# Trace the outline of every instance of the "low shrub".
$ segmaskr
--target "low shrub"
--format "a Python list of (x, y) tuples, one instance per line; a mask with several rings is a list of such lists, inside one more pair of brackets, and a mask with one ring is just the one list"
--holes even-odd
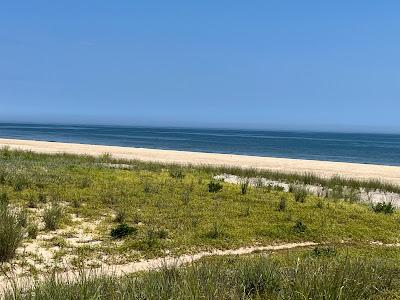
[(18, 224), (22, 227), (27, 227), (28, 223), (28, 214), (27, 209), (22, 209), (18, 215), (17, 220), (18, 218)]
[(19, 246), (21, 242), (22, 238), (22, 228), (18, 221), (18, 215), (9, 208), (8, 203), (2, 202), (0, 205), (0, 262), (5, 262), (10, 260), (15, 257), (16, 250)]
[(159, 239), (166, 239), (168, 236), (168, 231), (165, 229), (159, 229), (155, 231), (156, 234)]
[(30, 183), (29, 182), (27, 178), (19, 174), (16, 174), (13, 180), (13, 183), (15, 191), (21, 191), (28, 187)]
[(307, 194), (308, 194), (306, 189), (298, 187), (295, 187), (292, 192), (294, 196), (295, 201), (297, 202), (304, 203), (306, 200)]
[(37, 224), (30, 224), (27, 228), (28, 237), (32, 239), (36, 239), (37, 236), (39, 231), (38, 228)]
[(214, 223), (213, 228), (209, 231), (206, 233), (206, 237), (211, 239), (215, 239), (225, 237), (226, 235), (224, 231), (220, 225), (216, 223)]
[(387, 202), (380, 202), (378, 203), (372, 207), (374, 211), (374, 212), (379, 213), (390, 214), (394, 213), (395, 209), (395, 208), (391, 202), (385, 203)]
[(306, 231), (307, 227), (302, 220), (297, 220), (295, 225), (293, 227), (294, 231), (298, 233), (304, 233)]
[(34, 194), (30, 194), (32, 195), (29, 195), (29, 197), (27, 205), (28, 208), (37, 208), (38, 204), (38, 199)]
[(286, 197), (281, 197), (278, 207), (278, 210), (281, 211), (285, 211), (287, 206), (287, 201)]
[(62, 213), (61, 207), (57, 204), (52, 204), (49, 208), (45, 209), (43, 215), (43, 220), (45, 224), (45, 228), (49, 230), (54, 230), (58, 229), (61, 221)]
[(0, 170), (0, 184), (5, 184), (6, 182), (6, 174), (5, 170), (1, 169)]
[(215, 193), (221, 191), (223, 187), (221, 183), (220, 182), (212, 181), (208, 184), (208, 188), (209, 192)]
[(334, 199), (343, 199), (345, 198), (344, 193), (345, 186), (341, 185), (334, 185), (328, 193), (329, 197), (333, 198)]
[(247, 180), (246, 180), (242, 182), (241, 185), (241, 194), (243, 195), (247, 194), (248, 189), (249, 185), (249, 181)]
[(74, 197), (72, 201), (72, 206), (76, 209), (80, 208), (82, 206), (82, 202), (80, 198), (76, 197)]
[(185, 175), (182, 169), (180, 168), (176, 168), (169, 170), (169, 175), (173, 178), (178, 179), (182, 179), (186, 176)]
[(336, 249), (332, 247), (322, 246), (316, 246), (312, 251), (312, 255), (316, 257), (328, 257), (335, 256), (336, 254)]
[(137, 232), (137, 228), (127, 225), (129, 224), (123, 223), (121, 224), (120, 224), (116, 227), (112, 229), (110, 235), (114, 238), (118, 239), (127, 236), (135, 234)]
[(3, 206), (7, 206), (9, 203), (9, 198), (7, 193), (5, 192), (1, 192), (0, 195), (0, 205)]
[(145, 244), (146, 244), (148, 248), (152, 248), (158, 245), (160, 239), (164, 239), (167, 238), (168, 234), (168, 232), (164, 229), (155, 229), (151, 228), (147, 230)]
[(110, 153), (104, 153), (99, 156), (99, 161), (104, 162), (106, 163), (111, 161), (112, 159), (112, 154)]
[(38, 196), (38, 201), (42, 203), (47, 203), (47, 196), (44, 192), (40, 192)]

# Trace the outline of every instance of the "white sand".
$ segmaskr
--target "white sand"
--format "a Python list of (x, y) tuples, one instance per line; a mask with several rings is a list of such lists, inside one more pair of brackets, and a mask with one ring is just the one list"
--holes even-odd
[[(206, 252), (200, 252), (196, 254), (188, 254), (177, 257), (165, 257), (133, 262), (122, 265), (115, 265), (111, 266), (107, 265), (103, 265), (100, 267), (91, 269), (87, 269), (82, 273), (88, 276), (110, 276), (121, 277), (128, 274), (144, 271), (149, 271), (159, 269), (163, 267), (168, 267), (179, 266), (197, 261), (204, 257), (214, 256), (243, 255), (250, 254), (257, 251), (277, 251), (305, 247), (315, 246), (319, 244), (312, 242), (303, 242), (299, 243), (292, 243), (263, 246), (242, 247), (237, 249), (227, 250), (217, 250)], [(16, 287), (22, 290), (27, 290), (32, 287), (36, 283), (44, 282), (50, 276), (42, 275), (36, 276), (35, 282), (31, 276), (14, 277), (6, 278), (0, 275), (0, 295)], [(83, 270), (76, 271), (72, 270), (69, 271), (57, 273), (57, 278), (58, 282), (65, 282), (72, 283), (78, 281)]]
[(181, 151), (151, 149), (127, 147), (92, 145), (67, 143), (47, 142), (27, 140), (5, 139), (0, 139), (0, 147), (7, 146), (13, 149), (30, 150), (35, 152), (48, 153), (62, 153), (100, 155), (107, 153), (111, 154), (114, 158), (135, 159), (145, 161), (153, 161), (169, 163), (223, 166), (247, 168), (265, 169), (284, 172), (307, 173), (312, 173), (319, 176), (328, 177), (338, 175), (345, 177), (359, 179), (376, 179), (396, 184), (400, 184), (400, 167), (396, 166), (390, 166), (322, 161), (294, 159), (251, 156)]
[[(392, 192), (373, 190), (360, 189), (354, 194), (355, 190), (344, 188), (342, 192), (354, 201), (359, 200), (365, 203), (370, 203), (374, 204), (383, 202), (390, 203), (396, 207), (400, 209), (400, 194)], [(214, 176), (214, 179), (222, 180), (228, 183), (235, 184), (240, 184), (246, 181), (252, 186), (257, 186), (261, 185), (264, 186), (279, 187), (283, 189), (284, 191), (289, 192), (291, 184), (286, 183), (281, 181), (271, 180), (266, 178), (258, 177), (252, 177), (246, 178), (235, 175), (229, 174), (221, 174)], [(306, 184), (301, 186), (304, 188), (311, 194), (324, 197), (328, 195), (333, 192), (333, 190), (322, 186)]]

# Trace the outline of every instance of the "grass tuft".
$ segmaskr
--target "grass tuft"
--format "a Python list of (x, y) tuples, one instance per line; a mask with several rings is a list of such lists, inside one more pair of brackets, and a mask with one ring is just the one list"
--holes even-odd
[(43, 220), (45, 224), (45, 228), (48, 230), (55, 230), (59, 228), (61, 220), (62, 215), (62, 211), (61, 207), (57, 204), (53, 203), (50, 207), (45, 209), (43, 215)]
[(294, 231), (298, 233), (304, 233), (307, 229), (307, 227), (302, 220), (297, 220), (294, 226), (293, 227)]
[(395, 208), (391, 202), (385, 203), (387, 202), (380, 202), (373, 206), (373, 208), (374, 212), (379, 213), (389, 214), (393, 214), (394, 213), (396, 209)]
[(286, 211), (287, 204), (287, 200), (286, 197), (282, 196), (280, 199), (278, 207), (279, 212), (280, 211)]
[(208, 184), (208, 188), (209, 192), (216, 193), (222, 190), (223, 187), (221, 183), (220, 182), (212, 181)]
[(298, 257), (290, 257), (286, 259), (262, 256), (210, 258), (182, 267), (173, 266), (169, 267), (165, 266), (159, 270), (136, 274), (119, 278), (111, 276), (93, 277), (83, 274), (76, 283), (68, 283), (59, 280), (54, 276), (43, 284), (37, 284), (33, 289), (26, 291), (15, 288), (12, 292), (5, 295), (5, 300), (17, 299), (44, 300), (85, 299), (113, 299), (117, 300), (128, 299), (174, 299), (178, 300), (189, 299), (268, 299), (272, 300), (285, 299), (301, 300), (306, 299), (350, 299), (354, 300), (375, 299), (394, 299), (399, 291), (399, 268), (390, 266), (388, 261), (340, 256), (317, 257), (311, 256), (306, 258)]
[(5, 262), (10, 260), (15, 257), (16, 250), (19, 246), (22, 240), (22, 228), (18, 220), (18, 216), (15, 212), (11, 210), (6, 200), (3, 198), (0, 204), (0, 262)]
[(137, 232), (137, 228), (130, 226), (125, 223), (121, 224), (120, 224), (116, 227), (112, 229), (110, 235), (114, 238), (118, 239), (131, 235), (135, 234)]

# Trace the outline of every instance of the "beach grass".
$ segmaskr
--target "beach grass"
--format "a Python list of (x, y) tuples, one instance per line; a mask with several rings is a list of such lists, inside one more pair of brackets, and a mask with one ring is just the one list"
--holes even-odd
[[(374, 206), (355, 199), (341, 199), (340, 194), (334, 197), (325, 197), (304, 193), (300, 186), (308, 184), (322, 184), (389, 191), (397, 191), (397, 186), (384, 184), (341, 179), (323, 179), (309, 175), (304, 176), (263, 171), (172, 165), (136, 161), (116, 160), (106, 154), (100, 157), (64, 154), (53, 155), (4, 149), (0, 151), (0, 193), (14, 212), (22, 212), (19, 222), (14, 223), (21, 231), (22, 240), (17, 240), (20, 250), (35, 245), (32, 251), (18, 251), (6, 244), (0, 246), (14, 251), (5, 260), (11, 265), (1, 265), (2, 271), (6, 273), (14, 267), (22, 268), (25, 273), (36, 274), (40, 272), (61, 271), (125, 263), (146, 259), (220, 249), (232, 249), (241, 247), (310, 241), (325, 245), (348, 245), (350, 253), (354, 247), (366, 247), (374, 243), (397, 244), (400, 238), (400, 213), (393, 207), (381, 211)], [(263, 177), (295, 184), (301, 188), (286, 192), (278, 188), (240, 184), (231, 184), (215, 180), (214, 176), (222, 173), (236, 174), (245, 177)], [(114, 287), (118, 290), (135, 284), (128, 279), (120, 287), (116, 279), (101, 278), (95, 281), (82, 282), (85, 289), (103, 289), (103, 285)], [(331, 262), (339, 268), (359, 268), (358, 262), (344, 266), (345, 259)], [(236, 299), (241, 287), (232, 290), (221, 291), (232, 293), (232, 299)], [(187, 268), (170, 272), (188, 272), (196, 269), (198, 265)], [(318, 266), (311, 262), (309, 268), (325, 268), (331, 265)], [(258, 260), (253, 264), (275, 264), (275, 261), (262, 262)], [(383, 252), (369, 259), (386, 258)], [(222, 272), (230, 272), (226, 260)], [(280, 286), (286, 290), (288, 283), (279, 282)], [(148, 276), (159, 276), (168, 270)], [(43, 290), (57, 283), (48, 283)], [(67, 266), (58, 263), (68, 261)], [(59, 291), (70, 287), (62, 286)]]
[(56, 276), (50, 276), (45, 282), (37, 284), (27, 290), (15, 289), (5, 294), (5, 299), (155, 299), (300, 299), (397, 299), (400, 295), (400, 252), (396, 249), (390, 249), (382, 256), (381, 250), (373, 247), (337, 248), (318, 247), (304, 250), (242, 256), (211, 257), (183, 266), (166, 266), (156, 271), (138, 273), (120, 278), (113, 276), (97, 276), (83, 273), (78, 278), (58, 280)]

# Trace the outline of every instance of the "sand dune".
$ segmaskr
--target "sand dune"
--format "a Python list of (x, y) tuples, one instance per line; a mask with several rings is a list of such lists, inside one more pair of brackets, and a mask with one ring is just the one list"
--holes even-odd
[(154, 161), (166, 163), (224, 166), (247, 168), (265, 169), (284, 172), (307, 173), (305, 172), (313, 173), (319, 176), (330, 177), (335, 175), (339, 175), (345, 177), (359, 179), (376, 179), (395, 184), (400, 184), (400, 167), (396, 166), (390, 166), (336, 162), (308, 160), (237, 155), (166, 150), (126, 147), (83, 144), (48, 142), (28, 140), (6, 139), (0, 139), (0, 147), (7, 146), (13, 149), (29, 150), (42, 153), (62, 153), (100, 155), (106, 153), (110, 153), (114, 158), (135, 159), (145, 161)]

